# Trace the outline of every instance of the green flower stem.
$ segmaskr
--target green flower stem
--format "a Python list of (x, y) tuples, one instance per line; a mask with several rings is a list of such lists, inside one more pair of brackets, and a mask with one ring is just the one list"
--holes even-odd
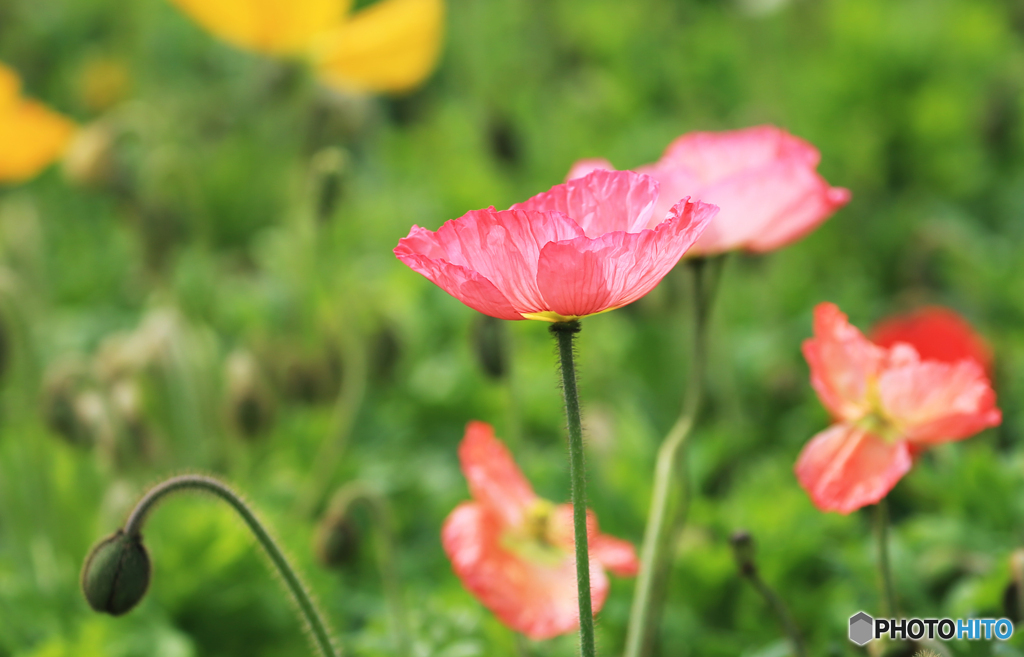
[(334, 645), (322, 615), (294, 569), (267, 530), (254, 513), (238, 495), (223, 483), (210, 477), (199, 475), (182, 475), (166, 480), (153, 488), (136, 504), (125, 525), (124, 532), (130, 537), (138, 537), (148, 514), (163, 497), (178, 491), (193, 490), (211, 493), (228, 503), (242, 518), (257, 538), (284, 580), (312, 634), (316, 646), (323, 657), (340, 657), (341, 653)]
[(327, 511), (326, 516), (344, 517), (351, 506), (358, 502), (364, 502), (369, 510), (378, 533), (378, 546), (377, 555), (384, 593), (388, 607), (399, 655), (412, 655), (412, 646), (407, 615), (402, 595), (395, 546), (393, 515), (388, 500), (361, 482), (353, 482), (339, 489), (332, 498)]
[(298, 505), (302, 516), (311, 517), (320, 509), (330, 489), (331, 479), (337, 472), (349, 443), (350, 436), (365, 395), (367, 380), (366, 345), (354, 326), (341, 334), (341, 338), (345, 365), (339, 393), (334, 405), (328, 436), (319, 448), (310, 479), (311, 483)]
[(878, 564), (884, 607), (884, 611), (888, 618), (895, 618), (897, 611), (896, 597), (892, 579), (889, 556), (888, 537), (889, 522), (887, 501), (884, 497), (876, 506), (875, 513), (875, 525), (878, 554)]
[(573, 506), (573, 516), (580, 624), (581, 656), (586, 657), (595, 657), (594, 621), (592, 612), (587, 525), (586, 488), (582, 427), (574, 361), (573, 338), (580, 329), (579, 321), (574, 321), (551, 324), (550, 329), (557, 341), (561, 367), (562, 385), (567, 417), (570, 461), (571, 499)]
[[(687, 260), (685, 264), (692, 288), (691, 312), (692, 316), (692, 337), (690, 372), (681, 414), (660, 446), (656, 462), (651, 505), (640, 555), (641, 564), (631, 609), (626, 641), (625, 657), (640, 657), (650, 654), (661, 614), (671, 561), (670, 546), (673, 537), (679, 534), (685, 521), (689, 498), (687, 492), (689, 484), (682, 467), (685, 453), (684, 447), (696, 421), (702, 401), (706, 348), (707, 319), (716, 288), (722, 261), (721, 256), (709, 262), (701, 257)], [(671, 494), (674, 489), (680, 490), (682, 499), (674, 501)]]

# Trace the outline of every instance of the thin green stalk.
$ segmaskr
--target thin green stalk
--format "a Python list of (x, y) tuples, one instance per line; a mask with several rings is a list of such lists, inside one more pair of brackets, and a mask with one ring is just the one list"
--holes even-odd
[(566, 408), (570, 462), (571, 496), (573, 507), (573, 516), (580, 624), (581, 657), (595, 657), (594, 621), (592, 609), (587, 528), (586, 485), (581, 416), (576, 380), (573, 347), (573, 338), (580, 329), (579, 321), (556, 323), (549, 328), (557, 340), (561, 367), (562, 385)]
[(199, 475), (184, 475), (171, 478), (154, 487), (138, 502), (125, 524), (124, 532), (130, 537), (138, 537), (148, 513), (167, 495), (181, 490), (197, 490), (213, 494), (228, 503), (242, 518), (256, 537), (281, 575), (299, 607), (301, 613), (311, 632), (316, 646), (323, 657), (340, 657), (341, 651), (334, 645), (322, 615), (294, 569), (267, 530), (254, 513), (239, 496), (224, 484), (210, 477)]
[(888, 543), (888, 534), (889, 522), (887, 501), (884, 497), (876, 506), (875, 513), (875, 525), (878, 554), (878, 564), (880, 580), (883, 597), (884, 611), (888, 618), (895, 618), (897, 610), (896, 598), (891, 573)]
[[(690, 370), (681, 414), (660, 446), (656, 462), (651, 505), (640, 554), (640, 568), (631, 609), (624, 657), (641, 657), (650, 653), (660, 620), (671, 562), (670, 547), (673, 538), (682, 530), (689, 502), (688, 481), (683, 472), (684, 448), (698, 416), (702, 400), (706, 347), (707, 320), (716, 287), (722, 259), (717, 258), (709, 263), (703, 257), (685, 261), (692, 289), (691, 309), (692, 331)], [(672, 500), (672, 492), (678, 480), (682, 500)], [(710, 263), (710, 272), (704, 271)]]
[(365, 395), (367, 379), (367, 366), (365, 352), (365, 345), (355, 326), (341, 335), (344, 359), (344, 370), (340, 390), (334, 405), (330, 430), (326, 439), (321, 445), (313, 465), (313, 471), (310, 479), (311, 483), (298, 506), (303, 516), (314, 516), (321, 507), (347, 448), (354, 424)]
[(361, 482), (353, 482), (339, 489), (333, 497), (326, 513), (327, 517), (344, 518), (354, 503), (363, 501), (369, 509), (378, 533), (378, 566), (380, 571), (385, 598), (389, 608), (398, 654), (408, 656), (413, 653), (408, 620), (402, 595), (395, 546), (393, 515), (388, 500)]

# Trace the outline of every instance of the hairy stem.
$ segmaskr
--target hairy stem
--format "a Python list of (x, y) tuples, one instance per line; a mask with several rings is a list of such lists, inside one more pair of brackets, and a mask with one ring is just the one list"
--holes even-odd
[(322, 615), (298, 575), (265, 527), (242, 499), (224, 483), (210, 477), (199, 475), (183, 475), (169, 479), (154, 487), (136, 504), (125, 525), (124, 531), (130, 537), (138, 537), (148, 514), (158, 502), (171, 493), (186, 490), (197, 490), (213, 494), (226, 502), (239, 514), (256, 537), (279, 572), (299, 607), (302, 617), (309, 627), (316, 646), (323, 657), (340, 657), (340, 650), (335, 647)]
[[(691, 352), (689, 376), (681, 413), (659, 448), (655, 469), (651, 505), (640, 554), (641, 564), (631, 609), (626, 641), (625, 657), (640, 657), (650, 654), (662, 612), (671, 562), (670, 547), (672, 540), (682, 529), (689, 503), (688, 480), (683, 470), (686, 443), (696, 421), (702, 403), (706, 347), (707, 321), (715, 291), (722, 261), (720, 257), (709, 262), (701, 258), (689, 259), (685, 265), (691, 285)], [(676, 500), (672, 495), (673, 490), (678, 491)]]
[(594, 621), (592, 609), (587, 528), (586, 483), (583, 446), (582, 427), (574, 361), (573, 338), (580, 329), (579, 321), (552, 324), (550, 329), (557, 341), (561, 367), (562, 385), (566, 408), (570, 462), (571, 496), (573, 515), (580, 629), (581, 657), (595, 657)]
[(889, 521), (887, 501), (884, 497), (876, 506), (875, 513), (875, 525), (878, 555), (878, 564), (881, 588), (883, 597), (884, 611), (888, 618), (895, 618), (897, 611), (896, 598), (892, 579), (889, 556), (888, 537)]

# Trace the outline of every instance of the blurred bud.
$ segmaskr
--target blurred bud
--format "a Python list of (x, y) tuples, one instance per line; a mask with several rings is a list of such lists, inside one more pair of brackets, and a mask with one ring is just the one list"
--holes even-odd
[(340, 392), (343, 366), (339, 353), (334, 345), (321, 345), (318, 349), (282, 348), (273, 352), (271, 372), (277, 387), (287, 399), (312, 404), (334, 400)]
[(104, 121), (98, 121), (84, 127), (77, 132), (66, 150), (63, 161), (63, 171), (67, 180), (73, 184), (90, 188), (108, 187), (114, 182), (115, 168), (113, 151), (116, 139), (115, 132), (109, 123)]
[(350, 168), (349, 157), (345, 150), (335, 147), (326, 147), (317, 152), (312, 159), (310, 176), (315, 213), (319, 222), (326, 222), (333, 215), (339, 201), (344, 195), (345, 182)]
[(506, 328), (503, 320), (481, 314), (476, 319), (473, 325), (471, 338), (474, 352), (483, 371), (491, 378), (500, 380), (506, 376), (508, 371), (508, 353)]
[(82, 104), (88, 111), (97, 113), (107, 110), (127, 97), (130, 85), (130, 72), (122, 60), (105, 57), (94, 57), (86, 61), (82, 69), (79, 79), (79, 94)]
[(748, 576), (756, 573), (755, 552), (755, 544), (753, 538), (750, 533), (745, 530), (740, 530), (733, 533), (730, 538), (730, 544), (732, 548), (734, 557), (741, 574)]
[(93, 610), (118, 616), (128, 612), (141, 601), (147, 591), (151, 575), (150, 559), (139, 536), (128, 537), (121, 529), (105, 539), (93, 548), (84, 565), (81, 581), (84, 596)]
[(489, 122), (487, 135), (491, 153), (496, 160), (503, 165), (510, 167), (514, 167), (520, 164), (522, 159), (521, 146), (521, 140), (514, 125), (507, 117), (496, 115)]
[(227, 410), (229, 421), (239, 434), (247, 438), (254, 438), (266, 432), (273, 423), (274, 411), (274, 400), (264, 380), (258, 364), (252, 354), (243, 350), (236, 350), (230, 354), (225, 364), (225, 373), (227, 384)]
[(47, 427), (72, 444), (81, 445), (90, 445), (97, 441), (96, 426), (97, 414), (95, 392), (87, 389), (87, 380), (81, 369), (74, 363), (62, 363), (50, 370), (43, 385), (42, 410)]
[(326, 568), (337, 568), (352, 564), (358, 558), (361, 535), (359, 528), (350, 512), (352, 506), (347, 504), (344, 509), (328, 512), (317, 526), (314, 535), (314, 549), (317, 560)]
[(398, 334), (390, 324), (383, 324), (372, 338), (372, 350), (371, 371), (373, 376), (378, 380), (386, 382), (390, 381), (400, 358), (402, 346)]
[(308, 152), (316, 152), (326, 145), (338, 143), (352, 143), (364, 132), (373, 113), (373, 108), (368, 96), (361, 94), (351, 94), (333, 88), (319, 87), (310, 107), (307, 142)]

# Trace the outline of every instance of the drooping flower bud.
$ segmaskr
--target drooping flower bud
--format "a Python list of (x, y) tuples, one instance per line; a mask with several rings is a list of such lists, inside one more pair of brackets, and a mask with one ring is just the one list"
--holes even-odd
[(264, 378), (260, 367), (254, 356), (246, 350), (236, 350), (230, 354), (225, 364), (225, 372), (227, 388), (226, 410), (229, 422), (239, 435), (247, 439), (254, 439), (264, 434), (273, 424), (275, 409), (274, 399)]
[(756, 573), (755, 552), (756, 552), (755, 545), (752, 535), (746, 530), (738, 530), (731, 535), (730, 540), (730, 544), (733, 550), (733, 554), (742, 575), (747, 576)]
[(322, 566), (329, 568), (337, 568), (352, 564), (358, 557), (361, 540), (361, 530), (350, 512), (351, 504), (341, 513), (328, 512), (316, 528), (314, 538), (314, 548), (316, 557)]
[(472, 332), (473, 350), (482, 369), (492, 379), (499, 380), (505, 377), (508, 371), (508, 354), (506, 329), (502, 321), (488, 315), (481, 315), (474, 323)]
[(88, 603), (95, 611), (118, 616), (127, 612), (140, 602), (145, 595), (151, 578), (151, 562), (139, 536), (128, 536), (121, 529), (93, 548), (84, 565), (81, 582), (83, 593)]
[(349, 163), (349, 157), (345, 151), (336, 147), (326, 147), (317, 152), (312, 159), (310, 176), (315, 214), (318, 221), (324, 222), (330, 219), (334, 212), (339, 201), (344, 195), (346, 178), (350, 168)]

